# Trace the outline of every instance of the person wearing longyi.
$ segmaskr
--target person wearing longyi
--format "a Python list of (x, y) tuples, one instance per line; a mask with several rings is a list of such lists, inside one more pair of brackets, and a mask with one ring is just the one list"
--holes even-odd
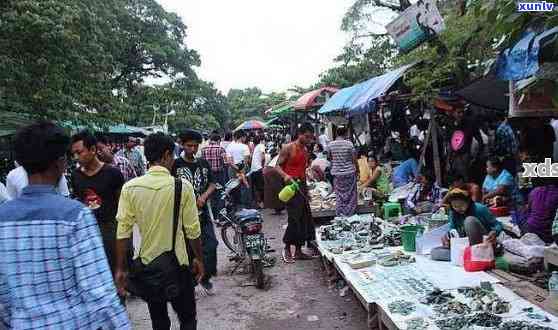
[[(285, 263), (293, 263), (295, 259), (308, 260), (312, 257), (302, 252), (302, 247), (306, 242), (315, 240), (315, 233), (313, 221), (310, 208), (306, 184), (306, 170), (309, 164), (309, 157), (306, 148), (314, 139), (314, 130), (311, 124), (305, 122), (298, 130), (298, 135), (295, 141), (284, 146), (281, 151), (277, 163), (276, 170), (283, 179), (286, 185), (294, 181), (298, 182), (299, 188), (294, 197), (289, 200), (286, 205), (288, 216), (288, 225), (283, 238), (285, 246), (282, 256)], [(295, 253), (293, 258), (291, 247), (295, 245)]]

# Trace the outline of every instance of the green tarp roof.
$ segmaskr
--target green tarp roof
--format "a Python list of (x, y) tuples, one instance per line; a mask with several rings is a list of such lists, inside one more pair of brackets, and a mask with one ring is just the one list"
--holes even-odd
[(123, 124), (119, 124), (119, 125), (110, 126), (108, 132), (112, 134), (145, 134), (145, 130), (141, 128)]
[(274, 109), (269, 113), (271, 117), (272, 116), (276, 117), (279, 116), (284, 116), (294, 112), (294, 108), (292, 103), (289, 103), (284, 105), (277, 107), (279, 108)]

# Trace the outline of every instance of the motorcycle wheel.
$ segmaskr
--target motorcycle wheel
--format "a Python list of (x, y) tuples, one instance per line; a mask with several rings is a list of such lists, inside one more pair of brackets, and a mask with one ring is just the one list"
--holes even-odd
[(265, 280), (264, 271), (263, 273), (264, 266), (262, 261), (261, 259), (259, 260), (252, 260), (252, 262), (253, 270), (256, 282), (256, 288), (260, 289), (264, 289), (265, 285)]
[(235, 230), (230, 223), (224, 225), (221, 229), (221, 237), (224, 243), (229, 250), (234, 253), (239, 253), (237, 244), (234, 243), (234, 240)]

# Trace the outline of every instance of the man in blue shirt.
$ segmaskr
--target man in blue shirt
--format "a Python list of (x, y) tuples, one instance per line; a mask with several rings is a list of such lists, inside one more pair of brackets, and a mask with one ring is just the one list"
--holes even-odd
[(2, 258), (0, 265), (0, 329), (130, 329), (130, 324), (125, 310), (119, 301), (105, 254), (96, 220), (89, 209), (79, 202), (65, 198), (57, 194), (55, 189), (67, 166), (66, 154), (70, 140), (59, 127), (47, 122), (41, 122), (24, 128), (17, 134), (14, 147), (17, 160), (29, 175), (29, 185), (24, 188), (21, 196), (0, 206), (0, 254)]
[(392, 177), (393, 187), (396, 188), (403, 186), (407, 184), (416, 178), (418, 170), (418, 166), (419, 164), (417, 160), (419, 156), (415, 154), (417, 153), (413, 151), (413, 155), (408, 159), (395, 168)]

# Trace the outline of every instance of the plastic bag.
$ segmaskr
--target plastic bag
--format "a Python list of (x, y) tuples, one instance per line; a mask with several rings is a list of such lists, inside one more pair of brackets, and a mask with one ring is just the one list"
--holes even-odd
[(490, 270), (495, 268), (495, 262), (494, 249), (490, 243), (483, 243), (472, 246), (466, 248), (464, 254), (464, 269), (468, 272), (473, 272)]
[(520, 239), (510, 239), (506, 240), (501, 244), (504, 246), (505, 250), (511, 253), (522, 257), (527, 259), (536, 258), (544, 258), (544, 253), (545, 243), (535, 234), (527, 233)]
[(456, 237), (452, 237), (450, 243), (450, 255), (452, 264), (458, 266), (463, 266), (464, 262), (464, 253), (465, 249), (469, 246), (469, 239), (466, 237), (462, 238)]

